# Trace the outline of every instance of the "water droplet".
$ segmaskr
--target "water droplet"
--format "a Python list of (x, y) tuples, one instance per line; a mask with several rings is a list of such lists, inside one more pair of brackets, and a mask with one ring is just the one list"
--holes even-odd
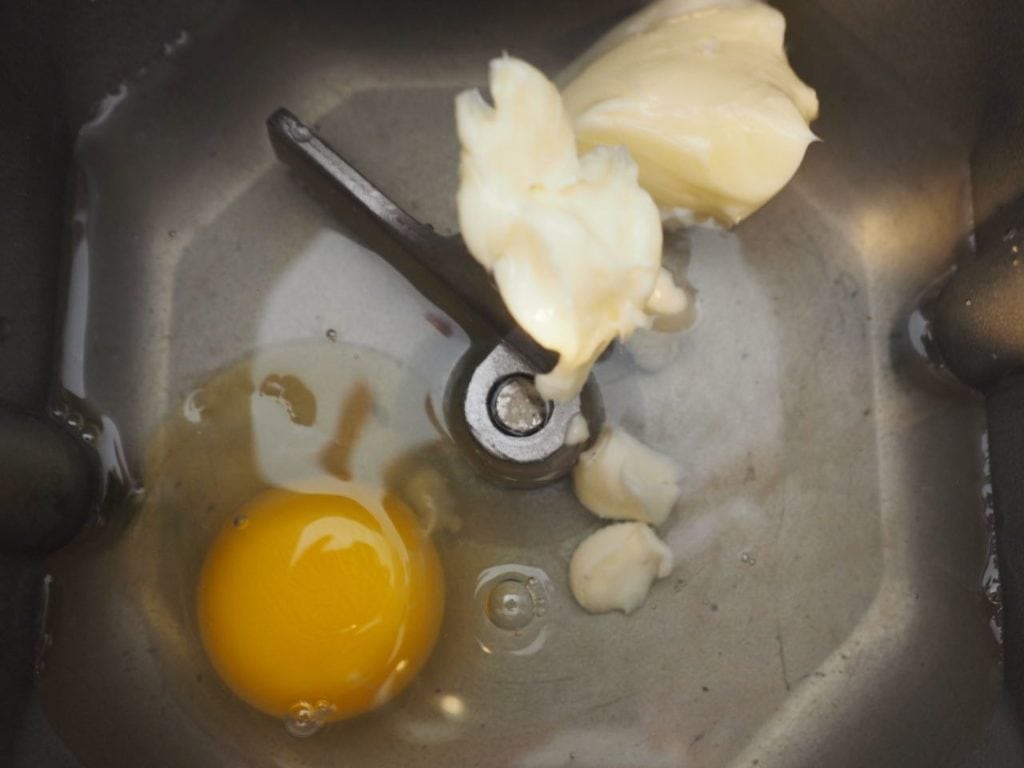
[(1004, 241), (1010, 241), (1016, 238), (1018, 231), (1015, 227), (1011, 227), (1006, 229), (1004, 233)]
[(966, 307), (971, 307), (973, 303), (971, 299), (966, 299), (964, 303)]
[(232, 521), (233, 525), (236, 529), (242, 529), (246, 527), (248, 523), (248, 519), (246, 515), (242, 514), (238, 514), (233, 517)]
[(189, 393), (185, 400), (182, 408), (182, 412), (185, 419), (191, 423), (199, 423), (206, 409), (203, 399), (203, 393), (201, 389), (196, 389)]
[(931, 323), (919, 307), (909, 317), (907, 327), (908, 339), (915, 353), (923, 360), (934, 365), (941, 365), (942, 363), (932, 332)]
[(520, 630), (527, 626), (533, 619), (535, 611), (533, 596), (525, 584), (517, 580), (509, 579), (499, 583), (489, 592), (486, 609), (488, 617), (495, 626), (507, 630)]
[(754, 565), (757, 563), (755, 556), (748, 552), (743, 552), (740, 556), (740, 561), (747, 565)]
[(1019, 246), (1015, 245), (1014, 244), (1011, 248), (1011, 253), (1016, 254), (1020, 252)]
[(1019, 258), (1015, 258), (1011, 261), (1011, 265), (1014, 267), (1018, 267), (1020, 264), (1020, 260)]
[(169, 229), (167, 233), (169, 238), (173, 239), (177, 236), (176, 230), (172, 229)]
[(292, 707), (285, 721), (285, 727), (290, 735), (300, 738), (305, 738), (313, 735), (323, 728), (324, 723), (315, 707), (306, 702), (300, 702)]
[(163, 44), (163, 52), (166, 57), (174, 57), (184, 48), (189, 44), (190, 40), (189, 33), (185, 30), (181, 30), (175, 39)]
[(326, 336), (328, 340), (332, 342), (336, 342), (338, 337), (336, 329), (330, 328), (326, 330)]
[(54, 623), (54, 594), (57, 588), (54, 578), (52, 574), (46, 573), (42, 580), (40, 592), (39, 617), (42, 630), (37, 638), (34, 661), (34, 673), (39, 677), (45, 670), (45, 658), (53, 643), (53, 636), (51, 630)]

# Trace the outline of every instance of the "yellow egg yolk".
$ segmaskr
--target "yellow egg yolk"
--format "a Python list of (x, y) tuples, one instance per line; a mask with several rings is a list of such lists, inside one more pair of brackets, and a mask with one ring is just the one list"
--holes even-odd
[(361, 503), (346, 496), (269, 490), (248, 502), (226, 523), (207, 554), (198, 587), (198, 622), (207, 655), (226, 685), (246, 702), (270, 715), (283, 718), (312, 708), (323, 721), (344, 719), (380, 706), (404, 689), (426, 661), (438, 636), (444, 600), (442, 572), (435, 548), (406, 505), (386, 493), (376, 505), (360, 495)]

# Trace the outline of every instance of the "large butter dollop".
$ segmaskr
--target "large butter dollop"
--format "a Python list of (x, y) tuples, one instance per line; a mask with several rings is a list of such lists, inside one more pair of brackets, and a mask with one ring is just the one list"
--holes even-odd
[(599, 147), (578, 158), (575, 136), (557, 89), (543, 74), (525, 62), (507, 56), (490, 62), (491, 107), (477, 90), (461, 93), (456, 100), (456, 122), (462, 148), (457, 206), (462, 237), (473, 256), (492, 272), (500, 292), (515, 321), (541, 345), (560, 354), (556, 369), (536, 378), (538, 389), (547, 399), (568, 400), (581, 389), (593, 364), (611, 340), (650, 326), (653, 314), (677, 314), (686, 303), (686, 296), (661, 267), (662, 230), (657, 205), (638, 184), (636, 164), (622, 147)]
[(818, 114), (818, 96), (793, 73), (784, 51), (785, 19), (780, 12), (755, 0), (659, 0), (608, 33), (568, 72), (563, 101), (572, 118), (581, 150), (601, 145), (624, 145), (638, 164), (641, 184), (666, 212), (686, 222), (711, 218), (726, 226), (736, 224), (774, 196), (795, 173), (813, 136), (808, 125)]

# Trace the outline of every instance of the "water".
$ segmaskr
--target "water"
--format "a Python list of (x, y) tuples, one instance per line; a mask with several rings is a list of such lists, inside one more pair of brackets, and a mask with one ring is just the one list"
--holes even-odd
[[(477, 644), (486, 656), (506, 654), (517, 656), (528, 656), (543, 651), (550, 632), (556, 631), (559, 617), (564, 615), (570, 608), (568, 595), (558, 595), (554, 581), (544, 569), (518, 564), (498, 564), (485, 569), (478, 575), (474, 592), (474, 604), (481, 614), (477, 622)], [(553, 614), (556, 621), (550, 621)]]
[(331, 707), (325, 701), (316, 706), (302, 701), (294, 706), (289, 716), (285, 721), (285, 728), (289, 734), (298, 738), (307, 738), (321, 731), (325, 724), (324, 716), (329, 714)]
[[(934, 303), (956, 269), (955, 264), (926, 287), (908, 318), (905, 338), (911, 348), (913, 356), (911, 365), (907, 367), (911, 380), (930, 389), (940, 391), (952, 397), (963, 395), (968, 391), (947, 368), (932, 332), (931, 319)], [(985, 556), (979, 585), (989, 616), (989, 624), (994, 641), (1001, 646), (1003, 638), (1001, 582), (996, 538), (994, 501), (991, 482), (991, 474), (987, 432), (982, 432), (980, 436), (981, 451), (980, 494)], [(972, 301), (966, 298), (965, 306), (972, 307)], [(972, 251), (967, 258), (975, 256)]]
[(981, 450), (983, 461), (983, 482), (981, 489), (983, 516), (988, 535), (985, 564), (981, 580), (982, 592), (988, 604), (991, 614), (990, 626), (996, 642), (1001, 645), (1003, 641), (1003, 610), (1001, 581), (997, 549), (995, 505), (991, 481), (991, 461), (987, 432), (982, 435)]
[(496, 626), (502, 629), (513, 631), (521, 630), (528, 626), (535, 616), (535, 608), (534, 597), (526, 585), (517, 580), (510, 579), (501, 582), (490, 590), (487, 597), (486, 612), (489, 619)]
[(53, 633), (56, 610), (55, 604), (57, 592), (57, 587), (53, 575), (48, 573), (43, 576), (40, 592), (39, 609), (39, 622), (40, 630), (34, 653), (34, 672), (37, 677), (43, 673), (46, 667), (46, 657), (53, 643)]
[[(691, 765), (714, 768), (813, 742), (848, 761), (882, 745), (935, 762), (974, 739), (999, 688), (989, 629), (976, 610), (987, 532), (967, 511), (978, 507), (980, 414), (970, 401), (920, 387), (890, 352), (894, 329), (906, 343), (906, 309), (944, 264), (967, 219), (903, 228), (925, 194), (960, 196), (966, 181), (962, 161), (872, 62), (834, 58), (844, 34), (830, 26), (790, 34), (814, 84), (830, 97), (811, 156), (790, 189), (733, 233), (699, 229), (668, 239), (667, 265), (700, 292), (700, 321), (680, 337), (657, 336), (645, 351), (620, 345), (596, 370), (610, 420), (684, 464), (683, 502), (662, 531), (679, 564), (634, 615), (590, 616), (576, 606), (567, 588), (566, 567), (574, 547), (600, 524), (576, 504), (568, 482), (526, 493), (489, 487), (452, 451), (439, 421), (448, 374), (468, 345), (464, 334), (308, 198), (272, 157), (262, 122), (278, 106), (290, 107), (411, 213), (445, 233), (453, 230), (457, 159), (450, 96), (484, 80), (486, 59), (508, 47), (554, 71), (564, 62), (582, 21), (580, 7), (540, 24), (529, 13), (487, 9), (488, 19), (374, 18), (317, 2), (297, 8), (250, 7), (213, 37), (199, 31), (109, 97), (80, 137), (69, 301), (55, 418), (88, 426), (112, 482), (135, 493), (102, 511), (111, 521), (50, 563), (64, 593), (39, 690), (53, 728), (91, 765), (150, 764), (157, 743), (168, 765), (210, 766), (263, 760), (282, 765)], [(407, 692), (379, 712), (299, 738), (227, 693), (204, 658), (191, 611), (198, 565), (217, 527), (263, 486), (295, 484), (324, 469), (324, 444), (340, 433), (361, 436), (329, 460), (357, 478), (386, 485), (408, 500), (432, 531), (446, 571), (447, 605), (441, 639), (430, 662)], [(924, 681), (899, 676), (923, 663), (949, 674)], [(820, 713), (864, 725), (836, 736)], [(314, 731), (316, 701), (291, 726)], [(911, 334), (928, 357), (923, 320)], [(913, 742), (927, 724), (933, 743)]]
[[(943, 270), (941, 274), (931, 278), (915, 299), (914, 304), (908, 315), (904, 328), (895, 334), (891, 346), (894, 363), (901, 373), (917, 385), (929, 390), (940, 392), (952, 397), (969, 397), (969, 390), (948, 369), (933, 333), (932, 322), (935, 302), (956, 269), (954, 265)], [(965, 300), (966, 307), (971, 305), (970, 300)], [(972, 253), (965, 257), (974, 257)]]
[(186, 420), (195, 424), (199, 423), (202, 419), (206, 407), (203, 401), (203, 391), (200, 389), (196, 389), (188, 394), (182, 406), (182, 413)]

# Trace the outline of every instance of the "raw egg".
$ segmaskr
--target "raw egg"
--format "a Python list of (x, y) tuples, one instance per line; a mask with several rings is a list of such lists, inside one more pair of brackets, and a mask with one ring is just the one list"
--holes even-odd
[(198, 587), (198, 623), (206, 653), (221, 678), (234, 693), (259, 710), (276, 717), (313, 716), (325, 722), (352, 717), (384, 704), (407, 686), (429, 657), (438, 635), (444, 603), (442, 571), (435, 548), (409, 507), (387, 493), (306, 493), (277, 489), (264, 492), (242, 506), (220, 531), (206, 557)]

